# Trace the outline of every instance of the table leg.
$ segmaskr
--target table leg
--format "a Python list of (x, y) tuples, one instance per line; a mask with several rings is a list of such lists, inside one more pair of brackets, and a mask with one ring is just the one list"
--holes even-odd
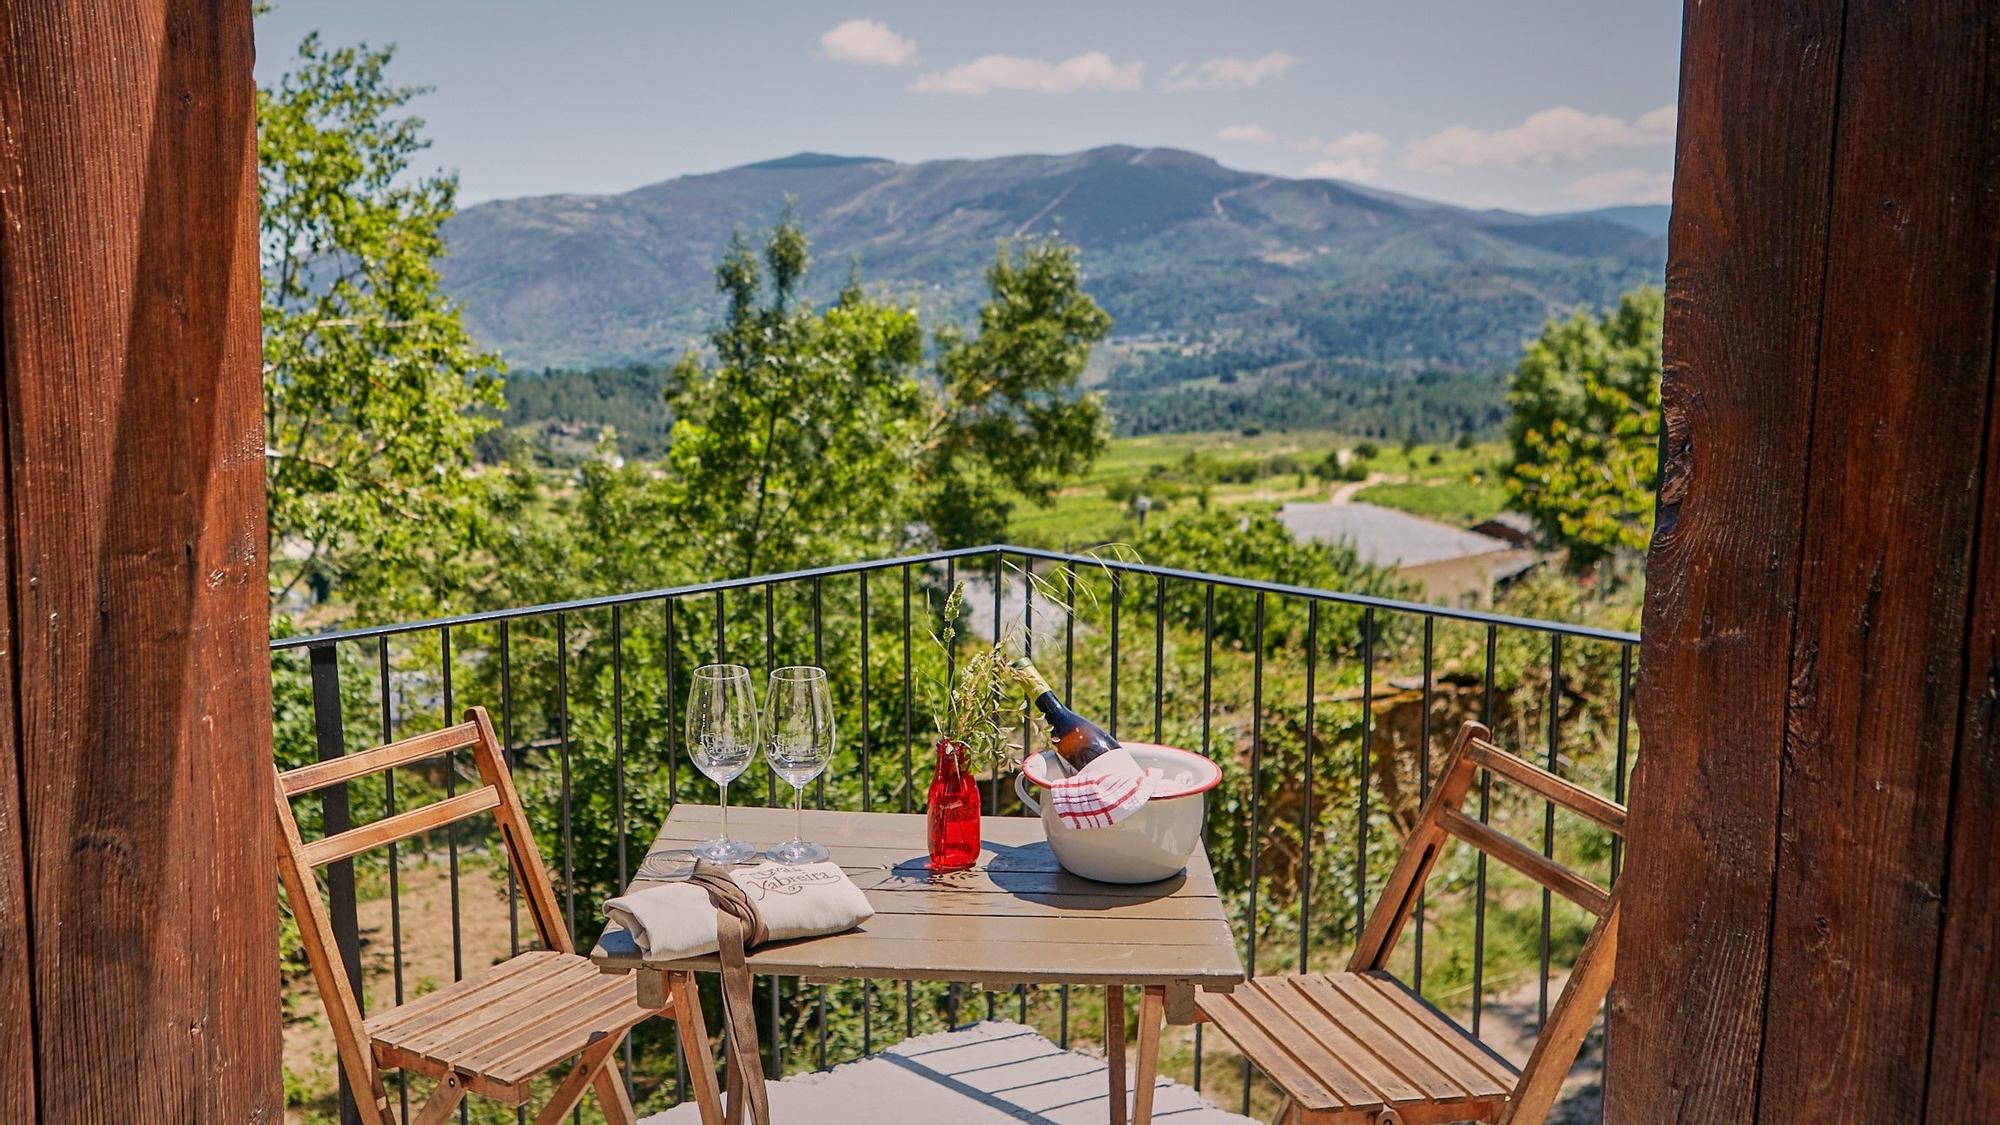
[(1125, 1125), (1127, 1118), (1126, 1087), (1124, 989), (1121, 984), (1106, 987), (1105, 1018), (1105, 1044), (1109, 1082), (1109, 1125)]
[(679, 1044), (694, 1090), (702, 1125), (722, 1125), (723, 1111), (695, 976), (690, 972), (675, 972), (668, 975), (674, 1003), (674, 1013)]
[(1133, 1125), (1150, 1125), (1158, 1070), (1160, 1040), (1165, 1021), (1166, 991), (1164, 987), (1150, 986), (1144, 989), (1138, 1029), (1138, 1054), (1134, 1080)]

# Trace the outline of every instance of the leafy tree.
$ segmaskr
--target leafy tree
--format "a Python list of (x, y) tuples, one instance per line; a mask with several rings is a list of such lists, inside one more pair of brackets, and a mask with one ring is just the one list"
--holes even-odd
[(823, 313), (800, 297), (811, 255), (805, 234), (787, 214), (757, 254), (738, 238), (717, 270), (717, 285), (728, 301), (723, 323), (709, 336), (713, 357), (690, 352), (676, 366), (666, 399), (676, 418), (666, 464), (669, 518), (683, 541), (705, 542), (710, 573), (749, 574), (900, 543), (918, 525), (949, 546), (1000, 534), (1015, 494), (1046, 504), (1058, 486), (1088, 467), (1106, 440), (1101, 405), (1077, 389), (1091, 346), (1109, 331), (1109, 318), (1080, 288), (1075, 249), (1051, 241), (1027, 242), (1018, 258), (1003, 244), (996, 255), (976, 337), (949, 326), (937, 333), (935, 378), (923, 372), (924, 338), (915, 310), (872, 298), (853, 280)]
[(936, 537), (949, 547), (1001, 540), (1011, 506), (1010, 491), (1046, 507), (1060, 485), (1086, 471), (1105, 447), (1106, 426), (1100, 402), (1076, 393), (1092, 347), (1109, 333), (1111, 317), (1081, 290), (1076, 248), (1051, 239), (1026, 242), (1018, 263), (1004, 242), (986, 275), (991, 295), (979, 312), (979, 334), (969, 339), (954, 325), (937, 332), (940, 399), (925, 441), (924, 481), (928, 484), (922, 515)]
[(747, 574), (794, 565), (827, 545), (888, 542), (899, 532), (913, 492), (912, 456), (926, 420), (925, 388), (915, 374), (923, 356), (923, 335), (914, 311), (871, 300), (853, 283), (821, 314), (798, 294), (809, 264), (808, 242), (788, 216), (770, 236), (760, 260), (739, 237), (717, 269), (717, 285), (729, 302), (722, 325), (710, 336), (713, 364), (691, 352), (676, 366), (666, 399), (676, 417), (667, 463), (675, 496), (671, 515), (684, 533), (707, 540), (724, 574)]
[(1530, 516), (1544, 536), (1566, 548), (1572, 568), (1583, 569), (1621, 549), (1644, 549), (1651, 535), (1658, 475), (1663, 296), (1657, 288), (1640, 288), (1624, 295), (1617, 306), (1597, 318), (1581, 310), (1567, 321), (1551, 322), (1525, 351), (1512, 379), (1508, 400), (1514, 412), (1507, 428), (1512, 450), (1505, 481), (1515, 506)]
[(273, 599), (280, 601), (307, 582), (323, 593), (337, 585), (346, 599), (373, 612), (409, 614), (436, 609), (465, 575), (469, 545), (478, 537), (481, 482), (469, 473), (475, 441), (502, 406), (498, 359), (477, 350), (456, 309), (440, 293), (435, 261), (445, 251), (439, 228), (455, 212), (455, 178), (411, 174), (411, 158), (426, 147), (421, 120), (401, 111), (421, 89), (391, 84), (386, 73), (393, 51), (356, 47), (326, 48), (311, 34), (299, 46), (296, 65), (273, 86), (258, 91), (266, 450)]

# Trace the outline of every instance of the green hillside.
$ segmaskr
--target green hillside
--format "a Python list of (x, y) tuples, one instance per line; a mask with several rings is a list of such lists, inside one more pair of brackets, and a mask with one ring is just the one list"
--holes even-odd
[(1190, 390), (1256, 396), (1263, 381), (1311, 389), (1347, 380), (1387, 385), (1422, 372), (1496, 373), (1548, 316), (1580, 304), (1601, 305), (1635, 284), (1657, 280), (1665, 257), (1656, 217), (1636, 209), (1540, 217), (1466, 210), (1326, 180), (1293, 179), (1234, 170), (1191, 152), (1114, 146), (1081, 153), (913, 163), (808, 154), (668, 181), (616, 196), (553, 196), (492, 202), (468, 208), (448, 225), (444, 281), (483, 344), (502, 349), (516, 371), (669, 362), (712, 323), (718, 308), (711, 269), (733, 231), (767, 227), (789, 199), (815, 243), (814, 294), (824, 300), (856, 269), (869, 286), (906, 297), (929, 312), (963, 315), (975, 300), (996, 239), (1053, 231), (1082, 246), (1087, 289), (1116, 317), (1116, 342), (1096, 371), (1125, 417), (1163, 419), (1187, 412), (1187, 404), (1152, 402)]

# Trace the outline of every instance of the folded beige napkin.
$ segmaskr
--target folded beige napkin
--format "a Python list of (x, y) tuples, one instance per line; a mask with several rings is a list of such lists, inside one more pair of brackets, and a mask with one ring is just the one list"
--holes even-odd
[[(755, 907), (765, 941), (778, 941), (842, 932), (871, 917), (874, 911), (861, 891), (836, 864), (828, 862), (799, 866), (768, 863), (729, 869), (727, 874)], [(676, 881), (656, 885), (604, 902), (604, 912), (609, 919), (627, 931), (648, 961), (677, 960), (715, 952), (718, 948), (718, 916), (707, 889), (693, 882)]]

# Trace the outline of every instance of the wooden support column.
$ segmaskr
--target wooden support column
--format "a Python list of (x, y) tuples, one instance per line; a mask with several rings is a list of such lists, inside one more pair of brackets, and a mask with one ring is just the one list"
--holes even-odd
[(1993, 881), (2000, 868), (2000, 765), (1992, 718), (2000, 686), (2000, 409), (1995, 376), (1996, 272), (2000, 272), (2000, 7), (1971, 0), (1808, 0), (1780, 5), (1691, 0), (1686, 9), (1678, 154), (1668, 273), (1663, 474), (1658, 531), (1649, 560), (1639, 713), (1642, 740), (1623, 889), (1626, 919), (1612, 1020), (1607, 1119), (1616, 1122), (1971, 1120), (1993, 1113), (2000, 1078), (2000, 921)]
[(270, 743), (251, 5), (237, 0), (11, 0), (0, 8), (0, 586), (5, 655), (0, 687), (0, 1023), (0, 1118), (10, 1122), (275, 1122), (281, 1119), (273, 843), (267, 807)]

